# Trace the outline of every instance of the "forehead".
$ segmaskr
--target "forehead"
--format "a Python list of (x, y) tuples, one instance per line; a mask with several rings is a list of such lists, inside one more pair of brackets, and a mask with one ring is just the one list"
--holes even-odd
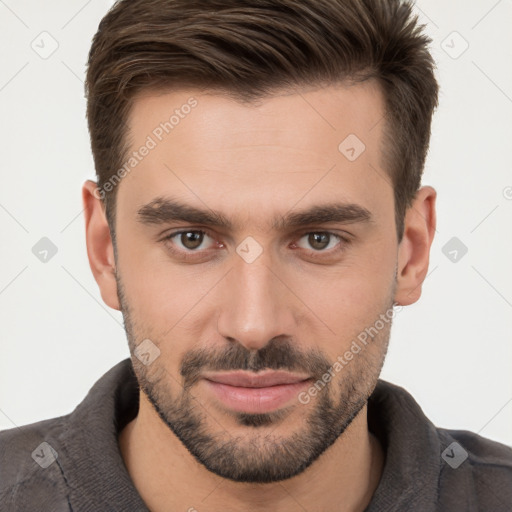
[(207, 206), (223, 212), (263, 218), (266, 212), (273, 215), (279, 205), (274, 201), (278, 196), (284, 212), (301, 200), (301, 206), (317, 203), (322, 198), (329, 202), (345, 199), (352, 203), (357, 202), (370, 210), (378, 203), (393, 197), (381, 160), (381, 148), (384, 108), (382, 92), (375, 82), (370, 81), (356, 85), (341, 85), (281, 92), (251, 104), (241, 103), (223, 94), (206, 93), (193, 89), (141, 94), (135, 98), (128, 122), (131, 147), (129, 151), (139, 153), (123, 179), (118, 192), (118, 206), (134, 212), (157, 197), (168, 195), (182, 199), (197, 206)]
[[(371, 144), (378, 138), (379, 130), (373, 130), (383, 118), (384, 101), (381, 89), (376, 81), (369, 80), (358, 84), (342, 84), (326, 87), (313, 87), (285, 90), (249, 103), (242, 103), (230, 97), (228, 93), (203, 92), (191, 89), (183, 90), (139, 93), (133, 100), (128, 122), (134, 145), (150, 133), (161, 143), (161, 138), (172, 139), (177, 143), (185, 143), (187, 148), (200, 142), (201, 149), (208, 150), (215, 148), (233, 149), (245, 144), (249, 138), (255, 148), (260, 143), (282, 145), (288, 142), (290, 149), (313, 146), (316, 153), (323, 149), (328, 159), (335, 142), (350, 134), (357, 135), (364, 143)], [(192, 123), (194, 129), (187, 129)]]

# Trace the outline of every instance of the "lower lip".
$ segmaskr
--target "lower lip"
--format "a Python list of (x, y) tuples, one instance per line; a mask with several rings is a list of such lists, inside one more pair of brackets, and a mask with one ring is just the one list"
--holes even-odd
[(231, 409), (237, 411), (249, 413), (261, 413), (270, 412), (279, 408), (287, 404), (300, 393), (300, 391), (310, 384), (310, 379), (290, 384), (284, 384), (266, 387), (258, 388), (237, 387), (212, 381), (205, 379), (204, 381), (210, 389), (222, 403)]

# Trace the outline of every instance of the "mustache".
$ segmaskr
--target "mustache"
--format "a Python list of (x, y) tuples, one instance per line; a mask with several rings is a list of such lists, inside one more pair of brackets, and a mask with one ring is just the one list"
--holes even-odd
[(320, 378), (327, 372), (331, 365), (325, 356), (317, 349), (310, 350), (306, 353), (299, 351), (296, 344), (292, 343), (289, 339), (280, 339), (274, 338), (260, 350), (250, 350), (235, 341), (225, 348), (212, 350), (204, 348), (190, 351), (184, 357), (181, 364), (180, 373), (184, 380), (184, 387), (188, 388), (197, 382), (204, 371), (226, 371), (243, 370), (256, 372), (267, 369), (306, 373), (316, 378)]

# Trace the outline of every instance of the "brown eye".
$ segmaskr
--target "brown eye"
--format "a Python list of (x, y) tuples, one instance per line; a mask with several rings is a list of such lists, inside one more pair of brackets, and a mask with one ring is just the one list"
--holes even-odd
[(324, 249), (328, 246), (330, 239), (330, 235), (327, 233), (310, 233), (308, 237), (308, 242), (312, 248), (316, 250), (320, 250)]
[[(194, 252), (202, 252), (202, 249), (210, 249), (214, 242), (213, 238), (204, 231), (202, 230), (182, 230), (180, 231), (171, 233), (165, 237), (165, 241), (169, 244), (176, 247), (178, 251), (187, 252), (187, 251)], [(208, 242), (204, 239), (211, 239), (210, 247), (203, 247)]]
[(200, 246), (203, 241), (204, 237), (204, 233), (197, 231), (190, 231), (186, 232), (182, 232), (180, 235), (180, 241), (184, 247), (191, 250), (196, 249)]
[(201, 263), (207, 261), (213, 261), (216, 257), (221, 255), (219, 250), (224, 248), (224, 245), (218, 241), (215, 233), (201, 229), (184, 229), (167, 234), (162, 241), (172, 258), (181, 263)]
[(327, 231), (311, 231), (307, 232), (303, 232), (298, 241), (293, 244), (295, 248), (303, 249), (308, 256), (318, 258), (325, 257), (329, 258), (342, 253), (347, 249), (351, 242), (350, 238), (342, 235)]
[[(344, 241), (342, 237), (333, 233), (327, 232), (311, 232), (303, 234), (301, 238), (298, 245), (304, 249), (313, 249), (313, 252), (328, 252), (342, 241)], [(301, 244), (303, 239), (306, 241), (305, 246)]]

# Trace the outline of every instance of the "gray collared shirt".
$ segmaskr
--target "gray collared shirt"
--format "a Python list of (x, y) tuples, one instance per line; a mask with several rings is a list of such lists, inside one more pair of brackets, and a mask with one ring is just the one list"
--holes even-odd
[[(130, 359), (124, 359), (100, 378), (73, 412), (67, 415), (0, 432), (0, 512), (68, 512), (149, 511), (132, 482), (119, 450), (118, 435), (121, 429), (136, 416), (138, 409), (138, 387)], [(368, 403), (368, 422), (370, 430), (378, 437), (386, 453), (384, 469), (378, 487), (366, 512), (410, 511), (415, 512), (445, 511), (454, 512), (512, 512), (512, 448), (467, 431), (438, 428), (426, 417), (412, 396), (401, 387), (380, 380)]]

